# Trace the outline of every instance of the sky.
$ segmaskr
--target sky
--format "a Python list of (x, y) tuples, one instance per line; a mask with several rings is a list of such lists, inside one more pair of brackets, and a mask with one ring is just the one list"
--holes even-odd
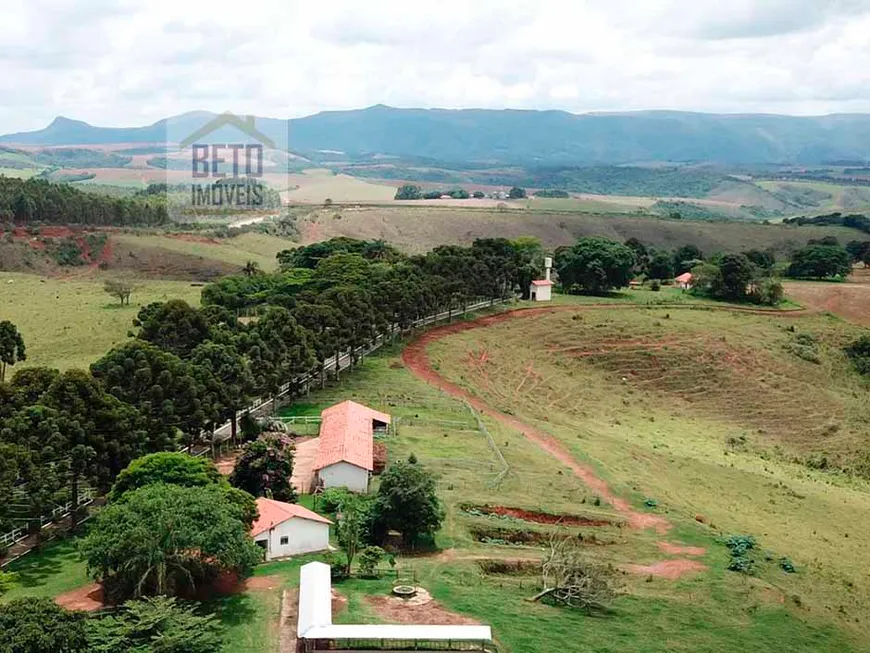
[(141, 126), (185, 111), (206, 110), (282, 118), (382, 104), (400, 107), (561, 109), (572, 112), (668, 109), (714, 112), (762, 112), (807, 115), (844, 112), (870, 112), (870, 0), (442, 0), (431, 2), (382, 0), (350, 1), (251, 0), (232, 3), (212, 0), (4, 0), (0, 28), (0, 134), (43, 128), (58, 114), (102, 126)]

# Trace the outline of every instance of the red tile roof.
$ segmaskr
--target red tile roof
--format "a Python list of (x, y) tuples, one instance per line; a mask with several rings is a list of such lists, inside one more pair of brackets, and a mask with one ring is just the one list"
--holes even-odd
[(328, 524), (333, 524), (330, 520), (314, 512), (296, 504), (285, 503), (261, 497), (255, 500), (259, 511), (259, 516), (253, 525), (250, 536), (254, 537), (292, 518), (301, 518)]
[(689, 283), (693, 280), (693, 275), (689, 272), (687, 272), (675, 277), (675, 281), (679, 283)]
[(373, 420), (389, 424), (391, 420), (390, 416), (352, 401), (345, 401), (322, 411), (318, 453), (315, 462), (314, 469), (318, 470), (340, 462), (346, 462), (370, 471), (373, 469)]
[(533, 286), (550, 286), (555, 285), (553, 284), (555, 283), (550, 280), (534, 280), (531, 282)]

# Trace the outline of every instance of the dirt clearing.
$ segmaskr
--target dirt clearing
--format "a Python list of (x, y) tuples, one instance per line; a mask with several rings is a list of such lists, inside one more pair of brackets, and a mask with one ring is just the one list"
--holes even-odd
[(448, 611), (437, 603), (425, 589), (418, 587), (416, 596), (410, 599), (403, 599), (392, 596), (365, 596), (365, 602), (370, 606), (388, 623), (432, 625), (477, 625), (479, 622), (464, 616)]

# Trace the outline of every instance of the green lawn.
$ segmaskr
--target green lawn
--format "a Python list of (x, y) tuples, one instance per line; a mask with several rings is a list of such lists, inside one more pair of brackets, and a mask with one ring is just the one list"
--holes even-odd
[(8, 570), (16, 573), (18, 577), (16, 586), (1, 598), (5, 601), (26, 596), (53, 597), (85, 585), (91, 582), (86, 573), (86, 565), (78, 556), (75, 540), (63, 540), (49, 543), (40, 551), (32, 552), (9, 565)]
[(129, 306), (123, 306), (103, 291), (103, 277), (63, 280), (0, 271), (0, 320), (11, 320), (21, 332), (27, 348), (27, 360), (10, 370), (25, 366), (50, 366), (62, 369), (74, 367), (85, 368), (105, 354), (111, 347), (124, 341), (140, 308), (150, 302), (182, 299), (194, 305), (199, 305), (201, 289), (187, 282), (143, 280), (134, 282), (136, 287)]

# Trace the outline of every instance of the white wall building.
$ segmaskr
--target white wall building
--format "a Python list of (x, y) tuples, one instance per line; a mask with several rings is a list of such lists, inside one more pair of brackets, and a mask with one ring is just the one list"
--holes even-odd
[(531, 282), (529, 294), (531, 301), (550, 301), (552, 298), (552, 288), (554, 284), (551, 279), (552, 258), (548, 257), (544, 258), (545, 270), (545, 278), (541, 280), (534, 280)]
[(259, 497), (256, 502), (260, 515), (252, 528), (251, 535), (255, 542), (265, 550), (266, 561), (307, 553), (327, 550), (329, 546), (329, 528), (332, 522), (324, 517), (299, 505), (286, 503)]
[(317, 476), (317, 485), (322, 488), (343, 487), (355, 492), (364, 493), (368, 491), (369, 481), (374, 465), (373, 453), (374, 447), (373, 438), (375, 429), (387, 428), (391, 420), (390, 416), (352, 401), (345, 401), (324, 410), (321, 414), (322, 418), (317, 455), (314, 466)]
[(331, 574), (329, 565), (314, 561), (301, 567), (299, 593), (297, 633), (301, 645), (299, 650), (304, 652), (340, 649), (388, 650), (441, 651), (491, 651), (492, 638), (491, 627), (484, 625), (446, 625), (332, 624)]
[(318, 470), (318, 477), (324, 488), (337, 487), (344, 487), (351, 491), (359, 493), (367, 493), (371, 474), (369, 469), (345, 461), (341, 461), (322, 468)]

